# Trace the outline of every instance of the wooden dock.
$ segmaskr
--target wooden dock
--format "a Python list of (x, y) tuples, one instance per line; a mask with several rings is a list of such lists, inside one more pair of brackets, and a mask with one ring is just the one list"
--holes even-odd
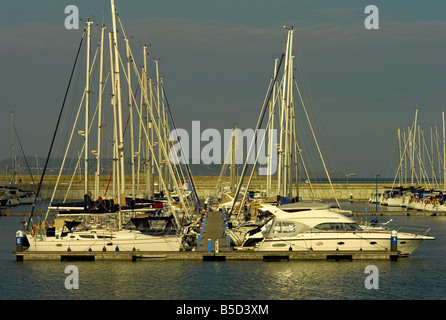
[[(352, 251), (325, 252), (323, 251), (295, 251), (273, 252), (263, 252), (248, 250), (234, 250), (228, 244), (227, 237), (225, 233), (225, 217), (220, 211), (212, 211), (208, 213), (203, 221), (203, 229), (201, 233), (201, 242), (194, 251), (163, 252), (121, 251), (57, 252), (36, 252), (30, 251), (14, 252), (17, 261), (30, 261), (47, 260), (70, 261), (99, 261), (103, 260), (112, 261), (116, 261), (127, 260), (132, 261), (179, 260), (202, 261), (252, 261), (256, 260), (261, 261), (279, 261), (302, 260), (328, 260), (337, 261), (344, 260), (348, 261), (359, 260), (397, 260), (398, 256), (398, 252), (367, 251), (362, 252)], [(215, 246), (218, 241), (218, 247)]]
[(218, 246), (217, 252), (224, 252), (233, 251), (229, 244), (227, 238), (225, 231), (225, 215), (218, 211), (209, 211), (205, 216), (203, 223), (204, 226), (202, 234), (200, 238), (201, 240), (197, 247), (197, 251), (202, 252), (208, 252), (208, 253), (216, 251), (216, 244), (218, 241), (217, 248)]
[(280, 261), (303, 260), (324, 260), (339, 261), (368, 260), (397, 260), (398, 256), (398, 252), (375, 252), (371, 251), (365, 252), (354, 252), (344, 251), (335, 253), (331, 252), (316, 251), (302, 252), (271, 252), (245, 251), (238, 250), (234, 251), (220, 251), (219, 253), (202, 251), (157, 252), (113, 252), (109, 251), (103, 252), (32, 252), (28, 251), (20, 252), (14, 252), (17, 261), (45, 261), (49, 260), (64, 261), (124, 261), (122, 260), (134, 261), (147, 260), (145, 261), (166, 260), (215, 261)]

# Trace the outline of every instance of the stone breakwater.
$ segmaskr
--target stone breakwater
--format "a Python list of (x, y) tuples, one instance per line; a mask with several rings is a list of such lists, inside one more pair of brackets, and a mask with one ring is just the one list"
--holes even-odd
[[(332, 199), (335, 197), (340, 200), (346, 199), (361, 200), (368, 200), (371, 195), (375, 193), (376, 187), (376, 183), (333, 183), (333, 191), (329, 184), (325, 183), (313, 183), (311, 187), (309, 184), (299, 184), (299, 195), (303, 200), (312, 199)], [(83, 176), (76, 176), (73, 178), (70, 176), (62, 176), (55, 194), (54, 198), (59, 200), (64, 198), (68, 190), (68, 199), (82, 199), (84, 194), (84, 189)], [(215, 194), (216, 187), (219, 177), (217, 176), (195, 176), (194, 180), (198, 193), (200, 197), (206, 197)], [(51, 198), (58, 177), (54, 175), (46, 175), (39, 196), (43, 201)], [(266, 190), (266, 178), (255, 178), (251, 184), (250, 190)], [(109, 187), (108, 195), (111, 195), (112, 181), (109, 182), (109, 176), (102, 176), (100, 180), (100, 190), (105, 190)], [(21, 177), (22, 181), (18, 186), (24, 190), (33, 190), (33, 185), (31, 179), (26, 177)], [(145, 190), (145, 179), (142, 174), (139, 179), (140, 185), (135, 187), (137, 194), (143, 194)], [(378, 193), (382, 193), (389, 184), (384, 184), (378, 183)], [(221, 186), (229, 185), (229, 177), (222, 177)], [(127, 191), (132, 189), (130, 176), (127, 176)], [(94, 187), (94, 176), (89, 176), (89, 186)], [(2, 182), (6, 184), (8, 180), (8, 176), (2, 176)], [(37, 184), (40, 180), (40, 176), (34, 176), (34, 180)], [(273, 179), (273, 186), (276, 182), (275, 177)], [(155, 184), (157, 184), (157, 179), (155, 176)]]

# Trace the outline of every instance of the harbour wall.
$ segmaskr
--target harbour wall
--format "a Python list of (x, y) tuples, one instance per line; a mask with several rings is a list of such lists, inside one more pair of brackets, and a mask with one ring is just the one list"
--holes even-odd
[[(361, 200), (368, 200), (378, 189), (378, 193), (382, 193), (384, 189), (388, 188), (390, 184), (374, 183), (334, 183), (332, 188), (329, 183), (314, 183), (310, 186), (309, 184), (299, 184), (299, 195), (303, 200), (316, 199), (331, 199), (336, 198), (340, 200), (346, 199)], [(83, 176), (62, 176), (59, 182), (59, 185), (54, 194), (54, 199), (61, 200), (65, 198), (68, 190), (68, 194), (67, 199), (83, 199), (84, 193), (84, 187)], [(200, 197), (205, 197), (215, 195), (216, 187), (219, 177), (217, 176), (195, 176), (194, 180), (197, 191)], [(43, 200), (51, 199), (57, 179), (56, 175), (46, 175), (40, 191), (39, 198)], [(100, 190), (102, 190), (103, 195), (108, 186), (107, 195), (112, 195), (112, 183), (106, 175), (100, 178)], [(256, 178), (251, 182), (250, 190), (266, 190), (266, 180), (264, 176), (262, 179)], [(22, 177), (21, 183), (17, 185), (24, 190), (34, 190), (33, 184), (30, 178)], [(145, 190), (145, 178), (141, 175), (139, 180), (140, 182), (135, 188), (136, 194), (143, 194)], [(131, 177), (127, 176), (126, 190), (132, 190)], [(229, 185), (229, 177), (223, 177), (220, 186)], [(94, 182), (94, 176), (89, 176), (89, 185), (93, 190)], [(40, 176), (34, 176), (34, 180), (37, 185), (40, 180)], [(8, 176), (2, 176), (2, 182), (6, 183)], [(274, 176), (272, 183), (273, 187), (277, 183)], [(157, 177), (155, 177), (155, 184), (159, 183)]]

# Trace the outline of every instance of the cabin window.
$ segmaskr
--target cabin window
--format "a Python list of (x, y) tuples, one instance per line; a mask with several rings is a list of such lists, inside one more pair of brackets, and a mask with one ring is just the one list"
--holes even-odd
[(355, 223), (324, 223), (317, 225), (315, 228), (319, 230), (328, 231), (359, 231), (362, 229)]
[(79, 235), (80, 238), (90, 239), (94, 239), (96, 237), (93, 235)]
[(97, 238), (100, 239), (111, 239), (116, 238), (110, 235), (98, 235)]
[(288, 222), (276, 222), (274, 226), (274, 231), (273, 231), (275, 234), (280, 233), (293, 233), (296, 231), (296, 227), (294, 223)]

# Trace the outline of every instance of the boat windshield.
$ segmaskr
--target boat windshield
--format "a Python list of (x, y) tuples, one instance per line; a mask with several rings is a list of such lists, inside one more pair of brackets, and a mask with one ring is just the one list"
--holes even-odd
[(316, 226), (315, 225), (315, 229), (326, 231), (360, 231), (362, 230), (360, 226), (358, 224), (354, 223), (322, 223)]
[(308, 227), (300, 223), (295, 222), (277, 221), (276, 221), (274, 225), (272, 230), (273, 234), (278, 234), (293, 233), (306, 232), (310, 229)]
[(70, 232), (77, 231), (85, 231), (89, 230), (89, 228), (81, 222), (79, 221), (65, 221), (65, 226)]

